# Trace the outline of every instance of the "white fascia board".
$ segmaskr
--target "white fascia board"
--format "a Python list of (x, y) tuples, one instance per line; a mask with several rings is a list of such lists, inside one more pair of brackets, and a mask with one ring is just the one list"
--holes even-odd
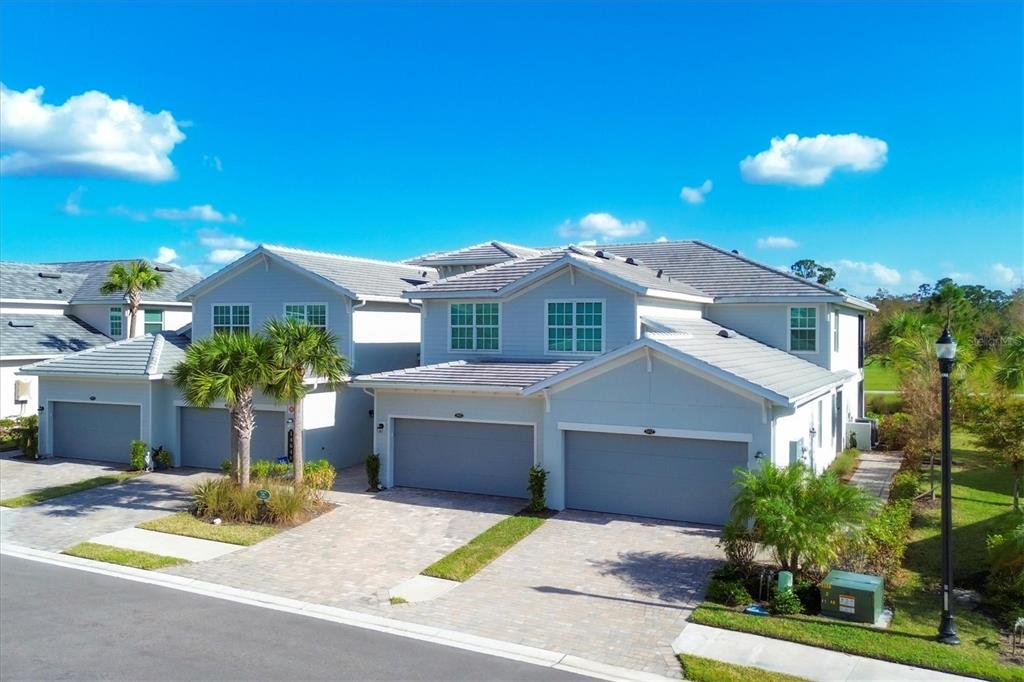
[(0, 304), (6, 303), (11, 304), (26, 304), (41, 305), (66, 306), (71, 305), (70, 301), (54, 299), (29, 299), (7, 298), (0, 298)]
[(56, 372), (36, 369), (28, 371), (23, 369), (15, 374), (21, 374), (48, 378), (86, 380), (96, 379), (133, 382), (134, 381), (148, 381), (151, 375), (139, 374), (132, 374), (128, 375), (113, 373), (78, 373)]
[(214, 286), (221, 280), (243, 270), (248, 266), (265, 251), (258, 247), (205, 278), (178, 294), (177, 299), (181, 301), (186, 301)]
[(718, 296), (714, 298), (713, 303), (718, 304), (743, 303), (762, 303), (766, 304), (783, 303), (794, 305), (798, 305), (802, 303), (835, 303), (876, 313), (877, 309), (874, 305), (854, 297), (838, 294), (819, 293), (808, 295), (801, 294), (785, 295), (736, 295)]
[[(192, 308), (192, 303), (189, 301), (163, 301), (141, 300), (139, 305), (150, 307)], [(118, 300), (104, 299), (76, 299), (71, 302), (71, 305), (113, 305), (118, 304)], [(122, 299), (119, 304), (124, 305), (126, 302)]]
[(708, 296), (701, 296), (690, 294), (654, 289), (648, 289), (642, 294), (648, 297), (706, 304), (715, 302), (713, 298)]
[(506, 293), (502, 290), (459, 290), (455, 291), (449, 290), (444, 291), (416, 290), (411, 290), (403, 293), (403, 299), (410, 300), (441, 299), (448, 298), (477, 298), (502, 297)]
[(356, 297), (356, 300), (368, 302), (399, 303), (404, 304), (408, 302), (404, 295), (396, 297), (390, 296), (363, 295)]
[(360, 388), (370, 388), (378, 390), (394, 389), (399, 390), (463, 393), (486, 393), (509, 394), (522, 394), (522, 389), (510, 386), (494, 386), (471, 384), (430, 383), (422, 382), (401, 382), (382, 380), (354, 380), (349, 385)]

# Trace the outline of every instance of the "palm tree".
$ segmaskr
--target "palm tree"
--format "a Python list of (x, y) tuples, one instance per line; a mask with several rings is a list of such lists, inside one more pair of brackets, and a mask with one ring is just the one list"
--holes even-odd
[(303, 398), (310, 391), (305, 378), (310, 377), (335, 389), (350, 371), (349, 362), (337, 352), (337, 338), (332, 333), (301, 321), (270, 319), (264, 327), (269, 343), (274, 366), (272, 378), (266, 390), (279, 401), (293, 405), (293, 448), (294, 480), (296, 484), (302, 484), (304, 459), (303, 444)]
[(255, 424), (254, 396), (256, 392), (265, 390), (273, 375), (273, 362), (270, 343), (260, 334), (235, 334), (217, 333), (193, 342), (187, 349), (185, 359), (172, 370), (171, 377), (188, 404), (196, 407), (209, 408), (216, 400), (223, 400), (231, 416), (233, 467), (236, 480), (241, 486), (248, 486), (250, 477), (250, 455), (251, 439)]
[(139, 307), (141, 303), (142, 292), (156, 290), (164, 284), (164, 276), (151, 267), (146, 261), (136, 260), (126, 265), (122, 263), (116, 263), (111, 266), (103, 283), (100, 288), (101, 294), (108, 295), (123, 292), (127, 299), (130, 315), (130, 323), (129, 338), (135, 337), (135, 333)]
[(993, 374), (993, 378), (998, 385), (1010, 391), (1016, 391), (1024, 386), (1024, 332), (1017, 332), (1004, 342), (1003, 347), (1000, 353), (998, 366)]

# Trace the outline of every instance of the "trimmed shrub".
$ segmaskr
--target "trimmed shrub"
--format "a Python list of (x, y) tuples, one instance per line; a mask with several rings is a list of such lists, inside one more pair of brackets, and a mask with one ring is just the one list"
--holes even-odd
[(11, 430), (18, 448), (26, 457), (35, 458), (38, 456), (38, 415), (32, 415), (25, 417), (20, 417), (16, 419), (16, 424)]
[(140, 471), (146, 468), (146, 461), (147, 445), (144, 441), (136, 439), (131, 442), (130, 463), (129, 470)]
[(153, 456), (154, 463), (158, 468), (165, 469), (171, 468), (173, 464), (173, 460), (172, 453), (161, 446), (154, 451)]
[(1024, 617), (1024, 523), (1020, 523), (1017, 527), (1005, 534), (993, 534), (988, 537), (986, 544), (991, 564), (991, 572), (985, 587), (985, 607), (1004, 624), (1010, 625), (1018, 618)]
[(721, 537), (718, 543), (723, 550), (729, 563), (734, 566), (744, 569), (749, 568), (753, 563), (757, 553), (758, 545), (755, 533), (744, 524), (731, 520), (723, 529)]
[(269, 460), (253, 460), (250, 465), (250, 474), (252, 479), (258, 479), (262, 480), (274, 478), (283, 478), (287, 476), (291, 473), (291, 465)]
[(729, 606), (738, 606), (748, 604), (753, 601), (742, 580), (735, 579), (727, 580), (715, 578), (709, 581), (706, 592), (706, 598), (710, 601)]
[(336, 470), (328, 460), (322, 459), (318, 460), (305, 462), (303, 468), (304, 483), (311, 488), (318, 490), (330, 490), (333, 486), (336, 479)]
[(909, 414), (902, 412), (898, 412), (890, 414), (883, 415), (879, 422), (879, 446), (884, 449), (891, 450), (903, 450), (907, 445), (910, 439), (911, 418)]
[(821, 609), (821, 592), (819, 586), (814, 582), (804, 579), (799, 579), (794, 583), (793, 592), (799, 600), (802, 606), (803, 613), (814, 615), (819, 614)]
[(365, 468), (367, 476), (369, 490), (376, 491), (380, 490), (380, 470), (381, 464), (379, 455), (372, 453), (365, 459)]
[(221, 471), (226, 475), (230, 476), (233, 471), (233, 464), (231, 458), (226, 458), (221, 462), (220, 467)]
[(830, 465), (829, 470), (836, 474), (839, 478), (844, 478), (853, 472), (860, 454), (859, 450), (851, 447), (840, 453)]
[(885, 576), (887, 586), (899, 584), (902, 562), (909, 538), (912, 513), (912, 499), (895, 499), (883, 507), (878, 514), (870, 519), (862, 530), (847, 537), (842, 550), (839, 562), (840, 567), (852, 571)]
[(768, 605), (770, 612), (774, 615), (792, 615), (801, 613), (803, 608), (801, 601), (791, 588), (784, 590), (775, 590), (773, 595)]
[(920, 476), (917, 472), (909, 470), (904, 470), (899, 472), (895, 475), (891, 485), (889, 499), (890, 501), (903, 500), (911, 500), (916, 497), (919, 489)]
[[(316, 510), (319, 500), (313, 491), (307, 487), (265, 481), (243, 488), (230, 479), (219, 478), (202, 481), (193, 488), (193, 498), (192, 513), (197, 517), (207, 519), (219, 518), (228, 522), (251, 523), (292, 524)], [(256, 496), (256, 491), (261, 488), (267, 489), (271, 495), (265, 503)]]
[(543, 511), (546, 507), (546, 500), (545, 496), (546, 480), (548, 472), (539, 466), (534, 465), (529, 470), (529, 474), (528, 487), (530, 495), (530, 501), (528, 507), (529, 511), (536, 513)]

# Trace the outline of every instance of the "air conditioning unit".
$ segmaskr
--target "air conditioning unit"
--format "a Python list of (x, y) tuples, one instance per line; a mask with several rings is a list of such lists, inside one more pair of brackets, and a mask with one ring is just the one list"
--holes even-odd
[(872, 449), (872, 424), (859, 421), (852, 421), (846, 423), (846, 430), (844, 447), (849, 447), (854, 444), (851, 442), (855, 439), (856, 443), (854, 447), (863, 451)]
[(32, 397), (32, 382), (28, 379), (17, 379), (15, 382), (15, 402), (20, 403), (26, 403), (30, 401)]

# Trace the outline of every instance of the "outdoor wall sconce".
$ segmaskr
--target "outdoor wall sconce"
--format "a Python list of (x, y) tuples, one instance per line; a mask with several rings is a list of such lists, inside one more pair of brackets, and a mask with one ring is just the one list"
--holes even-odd
[(379, 423), (376, 425), (376, 429), (378, 433), (383, 433), (384, 429), (384, 425), (383, 423)]
[(767, 456), (761, 451), (757, 451), (754, 456), (756, 460), (760, 460), (765, 458)]
[(458, 412), (454, 414), (454, 417), (458, 419), (462, 419), (464, 416), (464, 414), (460, 412)]
[(89, 396), (89, 400), (91, 401), (95, 401), (96, 400), (96, 396)]

